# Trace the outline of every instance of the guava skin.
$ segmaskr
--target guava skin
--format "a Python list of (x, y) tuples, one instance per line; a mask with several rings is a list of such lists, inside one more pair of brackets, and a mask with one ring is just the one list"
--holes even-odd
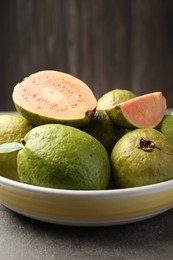
[(116, 105), (133, 98), (136, 97), (134, 93), (128, 90), (124, 89), (116, 89), (112, 90), (103, 95), (97, 102), (97, 110), (105, 110), (108, 115), (114, 123), (115, 123), (121, 127), (129, 129), (134, 129), (130, 123), (124, 118), (122, 113), (120, 109), (118, 107), (116, 110)]
[(122, 112), (120, 108), (119, 109), (119, 105), (118, 105), (116, 106), (115, 106), (111, 108), (106, 110), (106, 112), (108, 115), (113, 121), (114, 122), (121, 127), (123, 127), (129, 130), (134, 130), (136, 127), (132, 124), (124, 117)]
[(128, 90), (124, 89), (114, 89), (104, 94), (97, 102), (97, 110), (102, 110), (106, 111), (106, 112), (113, 122), (121, 127), (129, 129), (134, 129), (131, 124), (130, 125), (124, 117), (120, 109), (115, 109), (116, 107), (116, 105), (120, 104), (120, 103), (136, 97), (134, 93)]
[(39, 126), (45, 124), (49, 124), (54, 123), (67, 125), (72, 126), (78, 128), (84, 126), (90, 122), (94, 116), (95, 112), (95, 108), (91, 111), (86, 112), (85, 116), (81, 118), (69, 119), (65, 119), (53, 118), (45, 116), (42, 116), (38, 114), (36, 114), (30, 111), (28, 111), (15, 103), (15, 106), (18, 112), (27, 120), (32, 124), (35, 126)]
[(106, 110), (113, 106), (122, 102), (126, 101), (135, 97), (135, 94), (128, 90), (124, 89), (114, 89), (106, 93), (99, 99), (98, 98), (97, 105), (97, 110)]
[(82, 130), (96, 138), (96, 139), (102, 143), (102, 144), (106, 149), (108, 153), (109, 156), (116, 142), (122, 137), (124, 133), (124, 129), (121, 128), (114, 123), (107, 114), (104, 110), (97, 110), (93, 118), (87, 125), (80, 129)]
[(97, 190), (106, 189), (108, 185), (110, 177), (110, 163), (108, 155), (102, 144), (93, 137), (82, 131), (73, 127), (57, 124), (49, 124), (36, 127), (32, 130), (25, 137), (23, 141), (24, 147), (18, 154), (17, 163), (18, 161), (18, 170), (20, 181), (26, 183), (39, 186), (54, 188), (77, 190)]
[(115, 182), (116, 188), (127, 188), (148, 185), (157, 183), (173, 179), (173, 149), (172, 145), (168, 142), (164, 135), (158, 131), (154, 129), (136, 129), (124, 135), (115, 145), (113, 149), (110, 157), (113, 175)]
[(155, 128), (159, 131), (165, 135), (165, 136), (172, 145), (173, 145), (173, 115), (164, 115), (163, 119), (162, 120), (158, 126)]
[[(0, 116), (0, 144), (8, 143), (13, 142), (20, 142), (21, 138), (23, 138), (34, 126), (30, 124), (27, 120), (20, 115), (12, 114), (3, 114), (1, 115)], [(19, 181), (19, 179), (17, 169), (17, 151), (13, 151), (15, 152), (0, 154), (0, 176), (7, 178), (12, 180)]]

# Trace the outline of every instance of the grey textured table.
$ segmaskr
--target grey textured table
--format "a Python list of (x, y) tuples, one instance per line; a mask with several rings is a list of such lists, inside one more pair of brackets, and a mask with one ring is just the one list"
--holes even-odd
[(173, 209), (147, 220), (126, 225), (103, 227), (72, 227), (56, 225), (37, 221), (20, 215), (15, 213), (1, 205), (0, 206), (0, 260), (40, 260), (65, 259), (76, 260), (80, 259), (85, 260), (91, 259), (95, 260), (99, 259), (138, 260), (159, 260), (173, 259)]

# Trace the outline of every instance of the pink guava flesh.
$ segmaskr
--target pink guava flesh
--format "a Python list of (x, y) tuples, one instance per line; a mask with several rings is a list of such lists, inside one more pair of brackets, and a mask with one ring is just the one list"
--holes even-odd
[(163, 117), (165, 113), (166, 105), (166, 100), (162, 93), (163, 92), (155, 92), (148, 94), (134, 98), (130, 100), (123, 102), (119, 105), (122, 112), (124, 116), (130, 123), (139, 128), (154, 128), (159, 124)]
[(89, 113), (94, 111), (96, 107), (96, 100), (94, 95), (90, 88), (83, 82), (77, 78), (71, 75), (62, 72), (54, 71), (42, 71), (32, 74), (21, 82), (16, 85), (13, 92), (13, 97), (15, 104), (16, 104), (23, 109), (27, 110), (39, 115), (49, 117), (61, 119), (71, 119), (82, 118), (86, 116), (90, 116)]

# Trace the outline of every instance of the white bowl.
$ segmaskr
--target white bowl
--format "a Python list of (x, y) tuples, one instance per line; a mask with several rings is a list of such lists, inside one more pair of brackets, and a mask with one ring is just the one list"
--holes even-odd
[(80, 191), (56, 189), (47, 188), (30, 185), (10, 180), (0, 176), (0, 200), (3, 205), (12, 210), (23, 215), (39, 220), (47, 222), (66, 225), (85, 226), (94, 226), (115, 225), (134, 222), (152, 217), (173, 208), (173, 180), (171, 180), (156, 184), (133, 188), (121, 189), (116, 189), (100, 191)]

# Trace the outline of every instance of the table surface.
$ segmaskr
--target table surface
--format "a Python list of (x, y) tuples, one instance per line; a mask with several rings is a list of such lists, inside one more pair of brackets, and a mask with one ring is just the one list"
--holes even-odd
[(167, 260), (172, 259), (173, 253), (173, 209), (170, 210), (155, 217), (142, 221), (125, 225), (101, 227), (74, 227), (51, 224), (38, 221), (17, 214), (0, 204), (0, 260), (50, 260), (55, 259), (86, 260), (91, 259), (95, 260), (99, 259), (138, 260)]
[(98, 259), (139, 260), (172, 259), (173, 253), (173, 209), (152, 218), (138, 222), (124, 225), (101, 227), (74, 227), (58, 225), (46, 223), (28, 218), (13, 212), (2, 205), (0, 205), (0, 260), (15, 260), (50, 259), (68, 259), (73, 260)]

